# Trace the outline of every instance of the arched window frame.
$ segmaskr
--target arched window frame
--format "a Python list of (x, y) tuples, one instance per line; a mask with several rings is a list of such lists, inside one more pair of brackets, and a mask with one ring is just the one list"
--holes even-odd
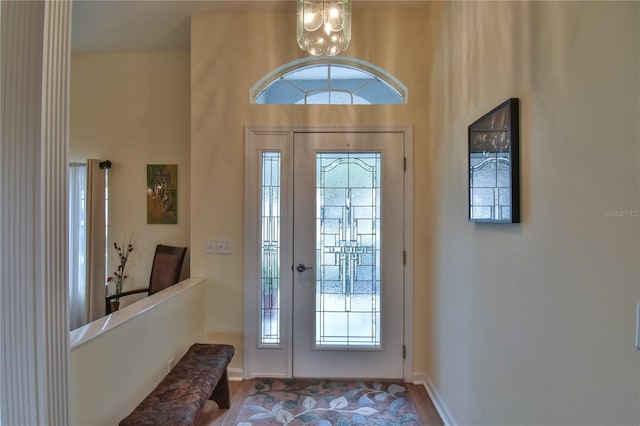
[[(258, 104), (257, 98), (273, 84), (284, 78), (291, 73), (318, 66), (339, 66), (351, 68), (364, 73), (371, 75), (372, 79), (376, 79), (386, 85), (392, 90), (396, 92), (401, 100), (400, 104), (406, 104), (408, 101), (408, 89), (400, 80), (388, 72), (377, 66), (362, 60), (354, 58), (338, 56), (331, 57), (327, 56), (320, 57), (310, 57), (298, 59), (283, 65), (268, 73), (255, 83), (250, 90), (250, 102), (253, 104)], [(304, 95), (303, 98), (314, 94), (323, 90), (313, 89), (307, 92), (301, 91)], [(352, 93), (347, 91), (352, 97), (357, 96)], [(327, 84), (330, 85), (330, 78)]]

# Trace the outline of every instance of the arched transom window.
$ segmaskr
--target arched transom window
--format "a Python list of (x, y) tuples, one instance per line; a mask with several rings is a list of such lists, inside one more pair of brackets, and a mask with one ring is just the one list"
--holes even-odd
[(305, 58), (288, 63), (267, 74), (251, 88), (251, 102), (259, 104), (400, 104), (407, 103), (407, 88), (391, 74), (370, 63), (352, 58), (335, 56), (337, 57), (317, 57)]

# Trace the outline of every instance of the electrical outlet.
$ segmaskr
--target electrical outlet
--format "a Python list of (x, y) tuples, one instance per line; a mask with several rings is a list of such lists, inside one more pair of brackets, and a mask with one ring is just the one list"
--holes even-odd
[(175, 364), (175, 357), (171, 357), (173, 358), (170, 358), (167, 364), (167, 373), (169, 373), (174, 366)]

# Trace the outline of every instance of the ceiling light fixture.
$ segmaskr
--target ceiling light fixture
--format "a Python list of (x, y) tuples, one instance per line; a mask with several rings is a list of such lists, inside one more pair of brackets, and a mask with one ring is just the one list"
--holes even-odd
[(351, 5), (350, 0), (298, 0), (297, 19), (297, 41), (300, 48), (307, 51), (314, 56), (324, 55), (333, 56), (348, 48), (351, 38)]

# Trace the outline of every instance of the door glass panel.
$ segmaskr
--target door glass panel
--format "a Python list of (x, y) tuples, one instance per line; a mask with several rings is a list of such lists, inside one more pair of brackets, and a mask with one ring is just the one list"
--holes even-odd
[(261, 164), (262, 168), (261, 201), (261, 300), (261, 328), (260, 343), (266, 345), (280, 344), (280, 220), (280, 152), (263, 152)]
[(380, 257), (381, 213), (381, 154), (377, 152), (322, 152), (316, 154), (316, 256), (315, 347), (381, 347), (380, 333), (381, 313), (380, 309), (381, 285)]

